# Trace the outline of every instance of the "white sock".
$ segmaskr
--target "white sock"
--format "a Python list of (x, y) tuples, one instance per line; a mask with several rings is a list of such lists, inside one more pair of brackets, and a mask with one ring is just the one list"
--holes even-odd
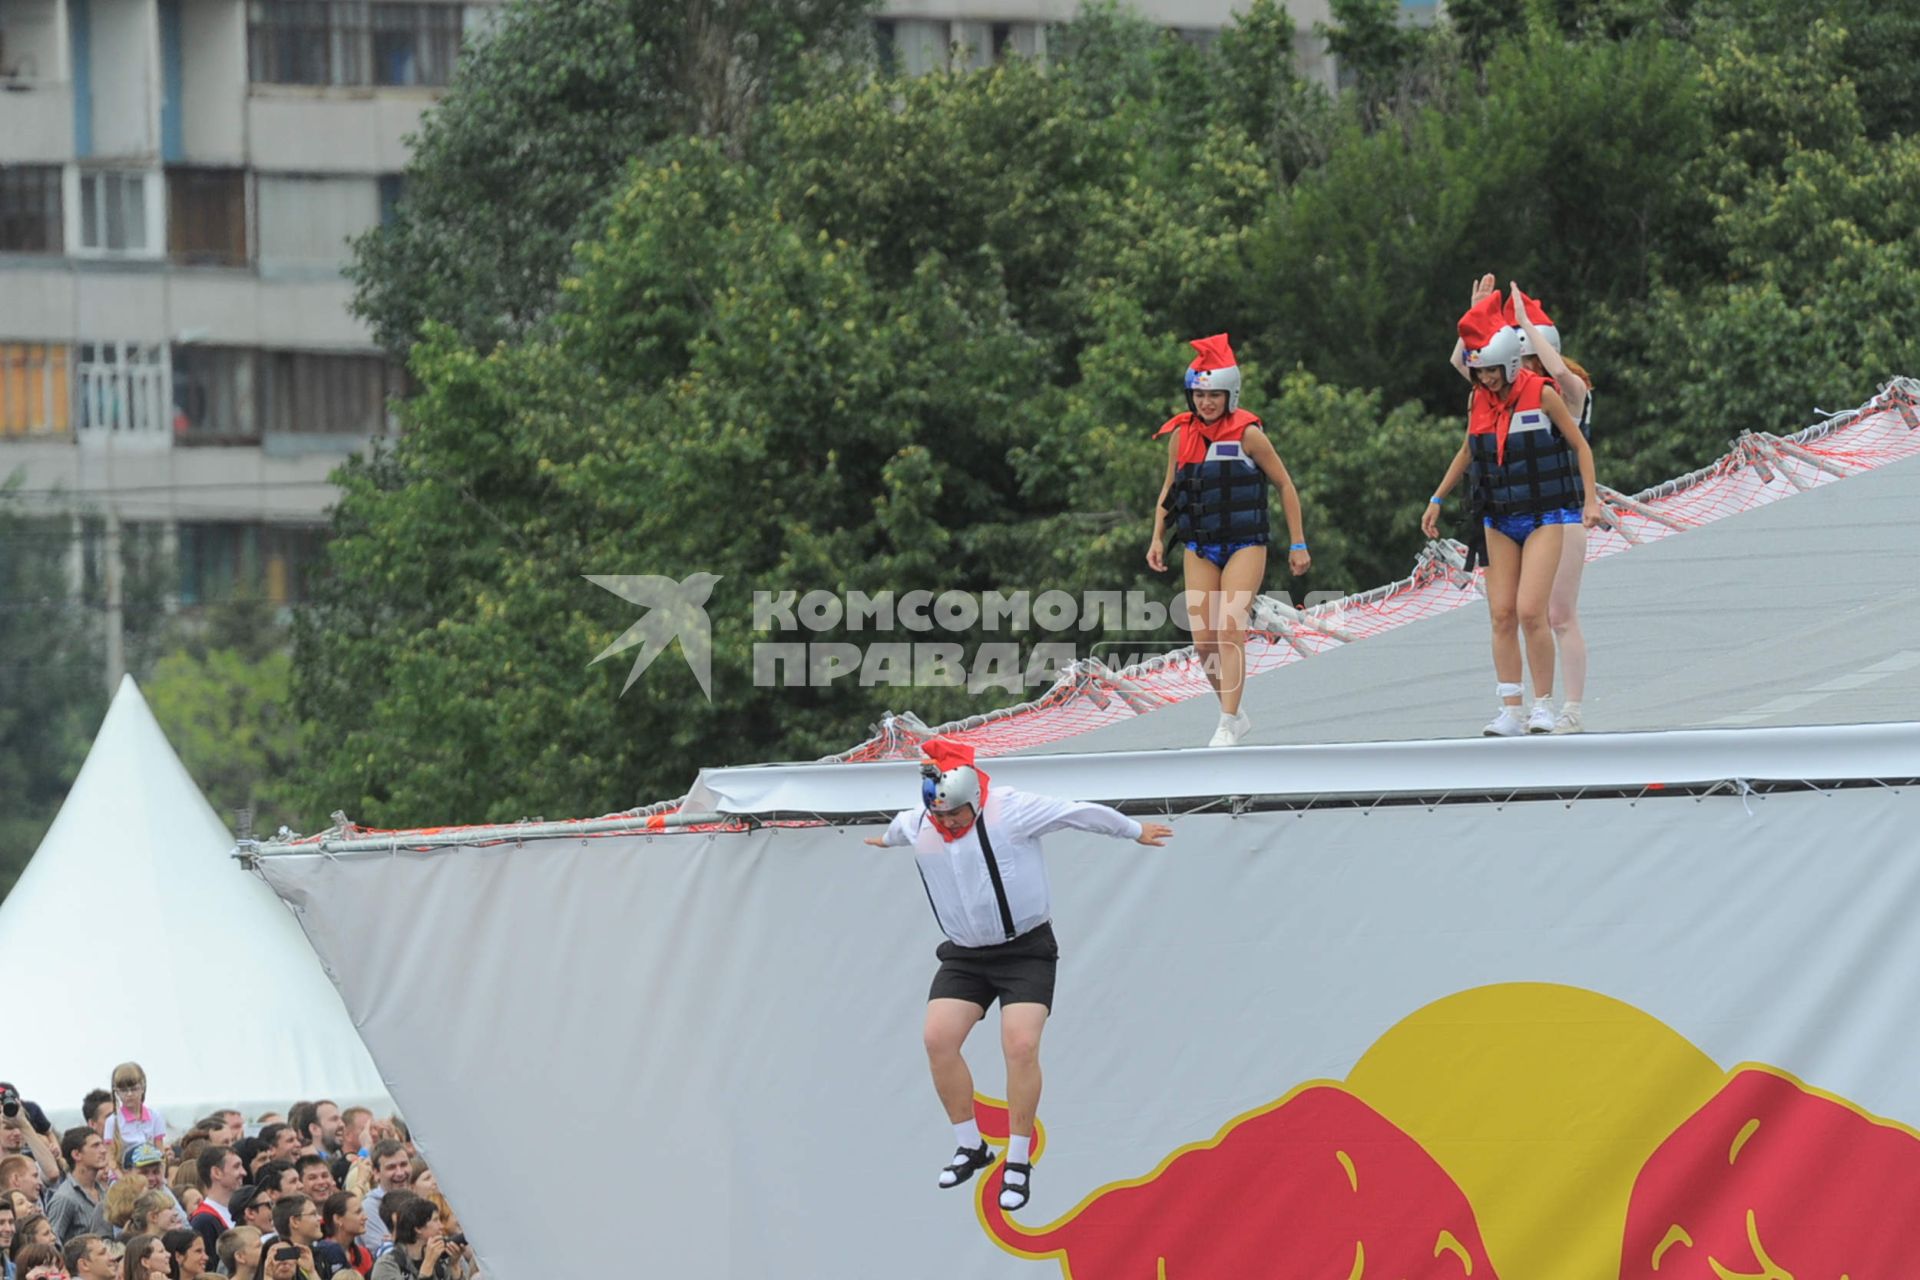
[(1007, 1159), (1008, 1163), (1023, 1164), (1031, 1163), (1029, 1157), (1031, 1140), (1030, 1136), (1015, 1136), (1010, 1138), (1007, 1150)]
[(977, 1150), (982, 1144), (983, 1140), (975, 1119), (971, 1118), (964, 1122), (953, 1125), (957, 1146), (970, 1150)]
[(1562, 706), (1563, 711), (1569, 711), (1578, 712), (1581, 705), (1580, 701), (1576, 700), (1571, 700), (1563, 703)]
[(1536, 708), (1551, 706), (1551, 695), (1540, 695), (1535, 698), (1534, 704)]

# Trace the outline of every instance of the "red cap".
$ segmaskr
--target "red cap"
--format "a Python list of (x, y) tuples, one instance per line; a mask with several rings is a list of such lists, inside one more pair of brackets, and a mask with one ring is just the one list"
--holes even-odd
[(1497, 289), (1484, 297), (1460, 317), (1457, 326), (1459, 336), (1466, 350), (1474, 351), (1485, 347), (1495, 334), (1507, 326), (1508, 321), (1503, 311), (1501, 293)]
[(1238, 365), (1229, 344), (1228, 335), (1224, 333), (1194, 340), (1189, 343), (1199, 354), (1190, 364), (1189, 369), (1210, 371), (1234, 367)]
[(962, 766), (973, 766), (975, 762), (975, 748), (969, 743), (945, 737), (936, 737), (922, 744), (921, 753), (944, 772)]

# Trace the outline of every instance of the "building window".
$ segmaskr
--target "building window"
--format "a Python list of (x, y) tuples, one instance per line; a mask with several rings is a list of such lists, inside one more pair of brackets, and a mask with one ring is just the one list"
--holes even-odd
[(176, 440), (184, 444), (238, 444), (258, 442), (260, 434), (257, 409), (256, 359), (253, 351), (189, 345), (172, 348), (173, 431)]
[(171, 422), (167, 393), (167, 370), (159, 345), (124, 343), (81, 344), (77, 350), (77, 380), (76, 413), (79, 432), (98, 438), (166, 440)]
[(379, 224), (381, 195), (378, 182), (370, 177), (313, 177), (259, 174), (256, 178), (257, 254), (263, 273), (337, 274), (349, 258), (351, 239)]
[(443, 86), (448, 83), (461, 46), (464, 24), (463, 6), (451, 3), (397, 3), (380, 0), (253, 0), (249, 7), (250, 79), (257, 84)]
[(308, 599), (311, 580), (322, 564), (326, 535), (324, 527), (268, 525), (260, 530), (260, 545), (262, 568), (262, 593), (268, 601), (278, 604), (300, 603)]
[(169, 168), (166, 173), (169, 202), (169, 254), (175, 262), (196, 265), (245, 266), (249, 260), (247, 228), (246, 175), (244, 170)]
[(278, 433), (364, 436), (384, 434), (388, 419), (387, 400), (401, 389), (393, 368), (384, 357), (372, 355), (342, 355), (296, 352), (263, 352), (260, 367), (260, 425), (265, 432)]
[(405, 174), (386, 174), (379, 177), (380, 226), (390, 227), (397, 221), (399, 205), (405, 197), (407, 181)]
[(183, 522), (179, 527), (180, 598), (184, 605), (219, 603), (250, 595), (277, 604), (297, 603), (307, 598), (308, 579), (324, 553), (325, 530), (317, 527), (215, 522)]
[(83, 170), (78, 173), (79, 203), (78, 248), (86, 253), (137, 256), (157, 256), (161, 218), (158, 207), (158, 176), (139, 171)]
[(60, 166), (20, 166), (0, 165), (0, 252), (60, 254), (63, 250), (62, 179)]
[(38, 344), (0, 343), (0, 438), (64, 435), (68, 430), (70, 397), (69, 354), (67, 347)]

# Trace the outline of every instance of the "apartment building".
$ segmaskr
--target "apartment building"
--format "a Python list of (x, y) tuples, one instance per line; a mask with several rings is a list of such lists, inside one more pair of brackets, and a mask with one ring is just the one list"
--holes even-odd
[(244, 587), (285, 603), (297, 599), (333, 493), (325, 478), (346, 454), (389, 430), (387, 399), (399, 377), (347, 309), (351, 289), (341, 275), (351, 238), (392, 215), (406, 158), (403, 139), (446, 83), (462, 48), (499, 10), (466, 0), (0, 0), (0, 480), (19, 471), (27, 499), (74, 520), (76, 565), (115, 555), (123, 536), (157, 539), (179, 564), (177, 600), (189, 604), (219, 600)]
[[(1070, 21), (1080, 7), (1079, 0), (883, 0), (875, 24), (882, 65), (912, 75), (943, 68), (984, 68), (1010, 55), (1046, 57), (1049, 32)], [(1147, 20), (1203, 44), (1232, 22), (1234, 10), (1246, 7), (1247, 0), (1130, 0), (1130, 7)], [(1286, 0), (1286, 7), (1296, 26), (1295, 57), (1301, 73), (1334, 89), (1336, 70), (1314, 28), (1331, 20), (1328, 0)], [(1417, 10), (1431, 11), (1436, 0), (1417, 0), (1411, 7), (1403, 0), (1403, 9), (1417, 18)]]
[[(115, 581), (123, 542), (143, 538), (179, 567), (175, 600), (192, 606), (246, 590), (291, 603), (320, 545), (331, 471), (345, 455), (391, 429), (387, 403), (400, 378), (347, 309), (351, 289), (341, 275), (351, 238), (391, 216), (402, 189), (406, 136), (448, 80), (461, 51), (498, 16), (500, 0), (0, 0), (0, 482), (19, 471), (27, 498), (73, 521), (75, 577)], [(1048, 31), (1073, 17), (1078, 0), (883, 0), (874, 29), (883, 60), (905, 73), (1047, 55)], [(1204, 42), (1231, 20), (1234, 0), (1134, 0), (1144, 17)], [(1327, 0), (1291, 0), (1302, 70), (1334, 82), (1314, 25), (1327, 19)]]

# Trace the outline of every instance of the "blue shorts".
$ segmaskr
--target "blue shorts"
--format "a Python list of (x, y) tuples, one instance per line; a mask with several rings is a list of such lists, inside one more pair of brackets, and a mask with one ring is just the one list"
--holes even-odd
[(1219, 568), (1224, 569), (1234, 553), (1252, 547), (1264, 547), (1268, 544), (1263, 540), (1229, 542), (1221, 544), (1201, 544), (1189, 541), (1185, 545), (1188, 552), (1196, 554)]
[(1488, 516), (1484, 518), (1485, 526), (1498, 532), (1516, 543), (1523, 543), (1532, 532), (1544, 526), (1579, 524), (1582, 519), (1581, 511), (1574, 508), (1563, 508), (1544, 512), (1520, 515)]

